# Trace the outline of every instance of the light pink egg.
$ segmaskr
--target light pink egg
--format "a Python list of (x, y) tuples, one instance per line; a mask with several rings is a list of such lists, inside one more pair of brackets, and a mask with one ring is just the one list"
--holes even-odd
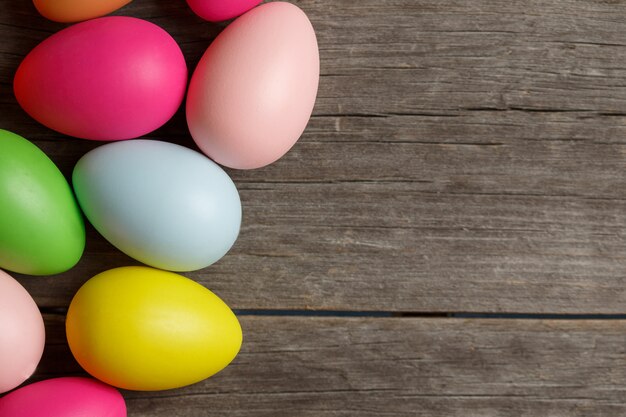
[(206, 20), (216, 22), (230, 19), (236, 17), (258, 5), (263, 0), (232, 0), (228, 1), (220, 0), (186, 0), (190, 7), (197, 15)]
[(46, 380), (29, 385), (12, 392), (0, 399), (0, 417), (127, 417), (125, 402), (121, 394), (114, 388), (96, 380), (80, 377), (67, 377)]
[(187, 78), (187, 67), (182, 53), (176, 42), (166, 31), (152, 23), (131, 17), (114, 16), (95, 19), (71, 26), (49, 37), (28, 54), (19, 67), (14, 80), (14, 90), (17, 100), (24, 110), (41, 123), (54, 130), (74, 137), (97, 140), (117, 140), (139, 137), (160, 127), (174, 115), (184, 98)]
[(319, 56), (316, 37), (312, 25), (302, 10), (292, 4), (283, 2), (272, 2), (260, 6), (239, 17), (220, 34), (205, 52), (192, 77), (187, 98), (187, 121), (192, 136), (203, 152), (220, 164), (233, 168), (245, 169), (258, 168), (276, 161), (292, 147), (304, 131), (313, 109), (319, 81)]
[(25, 289), (16, 280), (6, 273), (0, 270), (0, 393), (8, 391), (16, 387), (30, 377), (35, 370), (42, 356), (45, 340), (45, 333), (43, 320), (37, 305)]

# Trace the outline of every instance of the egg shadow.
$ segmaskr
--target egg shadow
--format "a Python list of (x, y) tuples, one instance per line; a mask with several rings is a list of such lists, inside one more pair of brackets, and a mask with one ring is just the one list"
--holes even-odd
[(43, 355), (32, 378), (25, 382), (28, 384), (52, 378), (71, 376), (89, 376), (79, 365), (74, 358), (69, 347), (65, 334), (65, 314), (51, 313), (44, 313), (44, 320), (46, 328), (46, 343)]

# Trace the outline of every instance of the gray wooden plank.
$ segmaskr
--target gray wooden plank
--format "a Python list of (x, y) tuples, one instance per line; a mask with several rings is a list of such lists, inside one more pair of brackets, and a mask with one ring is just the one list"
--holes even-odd
[[(335, 310), (464, 311), (594, 313), (620, 313), (626, 296), (622, 280), (626, 276), (625, 201), (552, 197), (481, 195), (453, 195), (443, 196), (415, 191), (413, 184), (247, 184), (241, 187), (244, 209), (244, 229), (231, 253), (213, 266), (202, 271), (185, 274), (217, 292), (234, 308), (296, 309), (309, 308)], [(66, 306), (79, 286), (90, 277), (108, 268), (136, 263), (118, 252), (90, 229), (87, 252), (79, 265), (68, 273), (50, 278), (22, 277), (21, 281), (42, 306)]]
[[(455, 1), (397, 0), (392, 1), (304, 0), (295, 2), (309, 14), (319, 35), (323, 75), (314, 116), (300, 143), (280, 163), (254, 172), (230, 172), (241, 190), (244, 207), (244, 230), (233, 252), (214, 267), (188, 275), (220, 293), (234, 308), (575, 313), (625, 313), (626, 246), (624, 236), (626, 189), (624, 79), (626, 4), (572, 0), (511, 2), (490, 0)], [(98, 144), (62, 138), (30, 120), (18, 107), (10, 91), (11, 75), (27, 50), (62, 26), (36, 16), (31, 3), (0, 0), (0, 126), (32, 138), (68, 175), (77, 159)], [(167, 28), (181, 44), (191, 68), (221, 27), (196, 19), (183, 2), (136, 1), (119, 12), (149, 19)], [(102, 269), (132, 263), (91, 232), (88, 250), (79, 267), (56, 278), (20, 278), (42, 306), (65, 306), (80, 284)], [(150, 136), (193, 146), (185, 129), (184, 114), (178, 113), (170, 123)]]
[[(244, 316), (241, 320), (244, 331), (244, 346), (232, 365), (213, 378), (183, 389), (160, 392), (125, 392), (130, 415), (138, 417), (183, 416), (326, 416), (539, 416), (614, 416), (626, 413), (626, 373), (625, 368), (626, 320), (583, 321), (573, 320), (489, 320), (481, 319), (266, 317)], [(46, 353), (35, 379), (81, 374), (65, 343), (62, 316), (47, 316), (48, 342)]]
[[(402, 141), (390, 142), (375, 139), (373, 135), (361, 142), (342, 141), (340, 132), (334, 142), (309, 140), (301, 142), (276, 164), (254, 171), (228, 170), (237, 184), (264, 182), (281, 183), (373, 183), (411, 183), (416, 191), (444, 194), (470, 193), (475, 194), (574, 196), (589, 198), (626, 199), (626, 178), (622, 173), (626, 168), (626, 143), (595, 143), (583, 141), (517, 141), (492, 136), (497, 142), (485, 144), (469, 143), (440, 143)], [(86, 152), (101, 144), (68, 139), (60, 141), (36, 142), (68, 175), (77, 160)], [(188, 137), (171, 138), (175, 142), (194, 147)], [(411, 123), (417, 125), (419, 120), (415, 119)]]

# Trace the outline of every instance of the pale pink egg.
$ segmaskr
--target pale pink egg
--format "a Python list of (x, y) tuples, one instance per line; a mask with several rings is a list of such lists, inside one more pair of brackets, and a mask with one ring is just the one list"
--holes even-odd
[(258, 5), (263, 0), (231, 0), (227, 1), (221, 0), (186, 0), (190, 7), (197, 15), (206, 20), (216, 22), (230, 19), (238, 16)]
[(201, 150), (218, 163), (233, 168), (245, 169), (258, 168), (276, 161), (292, 147), (304, 131), (314, 106), (319, 80), (319, 54), (314, 29), (304, 12), (292, 4), (283, 2), (272, 2), (260, 6), (239, 17), (220, 34), (205, 52), (192, 77), (187, 98), (187, 121), (191, 134)]
[(14, 81), (14, 92), (21, 107), (35, 119), (49, 128), (74, 137), (97, 140), (115, 140), (135, 138), (153, 131), (169, 120), (178, 109), (184, 97), (187, 79), (187, 67), (182, 53), (176, 42), (166, 31), (154, 24), (140, 19), (121, 16), (99, 18), (76, 24), (56, 33), (44, 41), (28, 54), (17, 70)]
[(96, 380), (80, 377), (65, 377), (41, 381), (21, 388), (0, 399), (0, 417), (127, 417), (127, 412), (125, 402), (121, 394), (114, 388)]
[(43, 320), (37, 305), (22, 285), (5, 272), (0, 270), (0, 393), (8, 391), (16, 387), (30, 377), (35, 370), (42, 356), (45, 340), (45, 333)]

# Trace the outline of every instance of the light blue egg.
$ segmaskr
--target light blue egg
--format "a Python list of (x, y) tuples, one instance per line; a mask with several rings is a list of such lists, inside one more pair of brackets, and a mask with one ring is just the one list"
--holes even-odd
[(74, 168), (72, 180), (77, 199), (87, 218), (100, 233), (117, 248), (136, 260), (154, 267), (174, 271), (192, 271), (211, 265), (225, 255), (233, 245), (239, 233), (242, 213), (238, 191), (230, 178), (218, 165), (199, 153), (187, 148), (170, 143), (150, 140), (132, 140), (104, 145), (91, 151), (82, 157)]

